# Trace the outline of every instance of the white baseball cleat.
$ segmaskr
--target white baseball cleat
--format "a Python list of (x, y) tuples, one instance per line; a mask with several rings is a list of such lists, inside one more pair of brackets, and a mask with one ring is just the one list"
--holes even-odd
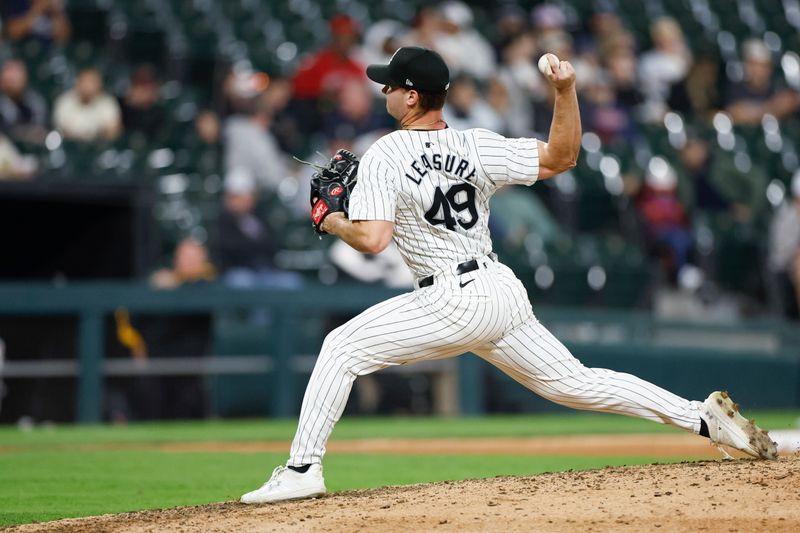
[(318, 497), (326, 493), (321, 464), (312, 464), (305, 473), (297, 472), (284, 466), (279, 466), (274, 469), (270, 479), (259, 488), (245, 494), (240, 498), (240, 502), (247, 504), (271, 503), (283, 501)]
[(777, 444), (771, 440), (767, 431), (759, 428), (754, 421), (745, 419), (739, 412), (739, 407), (730, 397), (727, 392), (714, 391), (700, 406), (701, 416), (708, 426), (711, 442), (716, 445), (727, 458), (732, 457), (719, 446), (726, 445), (746, 453), (754, 457), (765, 459), (777, 459)]

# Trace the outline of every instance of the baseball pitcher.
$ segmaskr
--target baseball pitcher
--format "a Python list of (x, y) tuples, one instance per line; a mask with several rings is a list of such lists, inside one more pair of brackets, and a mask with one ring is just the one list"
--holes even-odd
[(375, 305), (327, 335), (306, 389), (298, 424), (287, 465), (277, 467), (263, 486), (240, 497), (242, 502), (253, 504), (314, 497), (325, 493), (322, 465), (327, 440), (344, 409), (355, 378), (391, 366), (475, 353), (538, 395), (571, 408), (623, 414), (671, 424), (760, 458), (776, 458), (776, 447), (766, 432), (742, 417), (726, 393), (714, 392), (704, 401), (690, 401), (629, 374), (583, 366), (536, 318), (521, 281), (493, 255), (489, 229), (489, 198), (501, 187), (517, 184), (530, 186), (575, 166), (582, 136), (573, 66), (548, 54), (549, 68), (542, 71), (556, 92), (553, 118), (547, 142), (528, 138), (510, 139), (484, 129), (453, 131), (441, 118), (449, 81), (449, 69), (437, 52), (416, 46), (398, 49), (387, 65), (369, 65), (367, 77), (383, 86), (388, 114), (399, 121), (400, 129), (381, 138), (368, 149), (360, 162), (349, 152), (339, 151), (312, 181), (312, 222), (317, 232), (335, 235), (357, 250), (368, 253), (380, 253), (392, 239), (415, 277), (415, 290)]

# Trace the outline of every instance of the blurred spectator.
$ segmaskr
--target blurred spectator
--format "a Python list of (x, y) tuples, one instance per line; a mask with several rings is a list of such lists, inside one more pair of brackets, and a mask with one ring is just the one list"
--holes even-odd
[(390, 130), (393, 126), (393, 119), (381, 109), (379, 113), (375, 108), (373, 95), (364, 81), (350, 80), (343, 85), (339, 91), (335, 109), (330, 112), (324, 113), (323, 118), (324, 131), (327, 137), (343, 137), (352, 138), (379, 130)]
[(719, 62), (708, 56), (700, 56), (695, 59), (686, 76), (681, 80), (671, 86), (667, 103), (669, 108), (680, 113), (685, 117), (694, 117), (698, 119), (708, 118), (715, 112), (720, 109), (721, 101), (718, 90), (719, 68)]
[(777, 283), (777, 296), (781, 310), (787, 317), (796, 319), (800, 318), (800, 169), (794, 173), (791, 185), (791, 196), (780, 207), (775, 214), (771, 222), (769, 234), (768, 266)]
[(8, 133), (12, 139), (42, 144), (47, 133), (47, 105), (43, 97), (28, 86), (28, 73), (25, 65), (22, 61), (11, 59), (4, 63), (0, 75), (0, 128)]
[(369, 29), (365, 32), (363, 44), (357, 53), (357, 57), (360, 63), (365, 65), (374, 64), (387, 64), (396, 50), (402, 46), (402, 39), (408, 30), (405, 26), (395, 20), (387, 19), (382, 19), (370, 25)]
[(274, 267), (273, 258), (276, 251), (276, 245), (273, 238), (273, 232), (255, 212), (258, 199), (257, 185), (253, 176), (243, 169), (232, 169), (225, 177), (225, 192), (223, 209), (219, 217), (219, 266), (225, 282), (234, 287), (263, 287), (300, 288), (302, 281), (300, 275), (294, 272), (280, 271)]
[(159, 269), (150, 276), (149, 282), (152, 287), (158, 289), (174, 289), (186, 284), (202, 283), (214, 280), (216, 276), (216, 269), (210, 261), (208, 251), (204, 244), (194, 239), (186, 238), (179, 242), (174, 253), (172, 267)]
[(202, 109), (194, 117), (194, 128), (185, 133), (181, 133), (180, 146), (186, 149), (186, 155), (180, 157), (186, 157), (188, 163), (187, 168), (191, 171), (207, 177), (213, 175), (220, 176), (222, 172), (222, 143), (220, 139), (220, 123), (216, 113), (208, 109)]
[(468, 75), (463, 74), (453, 78), (447, 96), (447, 101), (443, 113), (443, 117), (448, 126), (460, 130), (474, 128), (484, 128), (503, 133), (507, 128), (498, 114), (482, 97), (478, 89), (476, 81)]
[(292, 99), (292, 85), (291, 80), (281, 77), (272, 77), (264, 95), (265, 104), (271, 111), (272, 119), (270, 129), (282, 150), (289, 154), (303, 153), (307, 147), (309, 139), (307, 135), (303, 133), (304, 129), (300, 123), (298, 117), (294, 114), (291, 103)]
[(612, 11), (601, 10), (595, 13), (590, 19), (589, 23), (593, 40), (593, 47), (597, 50), (599, 58), (606, 61), (610, 51), (622, 48), (635, 52), (635, 40), (616, 13)]
[(546, 244), (552, 244), (564, 236), (563, 231), (557, 222), (536, 194), (529, 190), (518, 190), (512, 187), (502, 187), (491, 197), (490, 204), (492, 215), (492, 224), (491, 229), (493, 238), (512, 250), (523, 250), (527, 239), (534, 234)]
[[(372, 24), (365, 33), (363, 44), (356, 54), (356, 59), (364, 65), (377, 64), (387, 64), (396, 50), (402, 46), (404, 36), (408, 33), (409, 29), (397, 21), (389, 19), (384, 19)], [(381, 97), (382, 86), (372, 83), (367, 85), (374, 96)]]
[(680, 151), (679, 158), (682, 165), (681, 173), (685, 176), (685, 182), (690, 185), (687, 189), (680, 191), (684, 205), (696, 210), (711, 212), (718, 212), (727, 211), (730, 207), (730, 202), (719, 190), (716, 185), (711, 179), (711, 173), (712, 153), (708, 142), (693, 131), (688, 131), (686, 143)]
[(192, 150), (192, 158), (195, 169), (203, 175), (220, 174), (222, 167), (222, 146), (220, 140), (220, 122), (218, 116), (213, 111), (205, 109), (199, 112), (196, 116), (194, 122), (194, 130), (191, 138), (186, 141), (185, 145)]
[(441, 15), (440, 32), (436, 35), (433, 48), (439, 52), (447, 63), (452, 74), (466, 73), (481, 81), (488, 80), (495, 72), (495, 57), (493, 49), (487, 39), (473, 27), (474, 18), (471, 8), (459, 0), (447, 0), (438, 7)]
[(768, 113), (773, 115), (780, 120), (796, 112), (800, 107), (800, 95), (774, 80), (772, 58), (769, 48), (761, 41), (757, 39), (748, 39), (743, 45), (742, 49), (744, 61), (744, 79), (740, 82), (733, 82), (729, 84), (725, 92), (725, 108), (735, 123), (747, 125), (759, 125), (764, 115)]
[(377, 255), (363, 254), (357, 251), (341, 240), (336, 240), (329, 250), (329, 256), (332, 263), (339, 271), (339, 275), (344, 274), (351, 279), (364, 283), (380, 283), (388, 287), (408, 289), (413, 288), (414, 276), (405, 264), (396, 246), (392, 242), (387, 248)]
[(509, 131), (508, 125), (513, 113), (509, 92), (504, 83), (495, 78), (489, 80), (485, 93), (485, 99), (490, 108), (503, 124), (501, 130), (495, 130), (507, 135)]
[(495, 51), (495, 57), (497, 61), (503, 61), (504, 53), (507, 46), (521, 36), (529, 33), (527, 24), (526, 13), (520, 6), (515, 3), (501, 3), (497, 9), (496, 26), (497, 34), (493, 40)]
[(555, 98), (555, 91), (548, 85), (542, 100), (533, 101), (533, 123), (539, 135), (547, 135), (552, 122)]
[(112, 140), (118, 137), (122, 131), (121, 112), (116, 99), (104, 92), (102, 79), (100, 73), (96, 69), (88, 68), (79, 72), (73, 89), (68, 91), (57, 98), (54, 108), (54, 125), (61, 131), (65, 138), (88, 142), (99, 140)]
[(535, 101), (543, 100), (547, 91), (546, 81), (536, 66), (538, 60), (536, 42), (531, 33), (523, 33), (510, 41), (502, 50), (502, 60), (497, 77), (505, 86), (508, 96), (510, 109), (508, 120), (509, 134), (513, 137), (532, 137), (536, 130), (545, 131), (549, 124), (545, 126), (534, 124), (533, 106)]
[(757, 218), (763, 214), (767, 203), (766, 192), (768, 181), (768, 176), (762, 167), (753, 161), (744, 153), (733, 154), (718, 150), (713, 153), (710, 174), (710, 179), (715, 189), (719, 191), (729, 204), (730, 213), (735, 220), (742, 224), (749, 224), (755, 222)]
[(642, 54), (639, 64), (639, 79), (647, 101), (645, 113), (645, 119), (651, 122), (657, 122), (661, 120), (666, 110), (665, 104), (671, 85), (684, 78), (688, 72), (692, 58), (691, 53), (685, 42), (681, 28), (675, 20), (669, 17), (661, 17), (653, 22), (650, 30), (654, 48)]
[(355, 20), (345, 15), (336, 15), (330, 20), (331, 41), (326, 47), (302, 61), (292, 80), (293, 91), (292, 112), (296, 117), (303, 133), (311, 136), (320, 130), (321, 123), (320, 109), (325, 106), (325, 101), (335, 96), (347, 80), (366, 80), (365, 67), (356, 59), (360, 30)]
[(685, 204), (698, 210), (721, 215), (732, 222), (743, 224), (751, 224), (763, 212), (766, 205), (766, 190), (768, 177), (762, 167), (755, 165), (745, 153), (733, 154), (720, 149), (713, 149), (707, 141), (693, 128), (688, 128), (686, 145), (679, 152), (681, 173), (689, 187), (681, 190), (681, 196)]
[(71, 25), (65, 12), (62, 0), (3, 0), (0, 4), (0, 17), (2, 18), (6, 36), (13, 41), (35, 40), (47, 45), (53, 42), (63, 43), (69, 39), (71, 34)]
[(411, 26), (411, 30), (402, 37), (401, 46), (419, 46), (433, 49), (437, 39), (441, 31), (441, 14), (438, 8), (428, 5), (423, 5), (419, 7), (412, 20)]
[[(187, 371), (188, 375), (176, 376), (163, 376), (144, 373), (123, 381), (111, 381), (107, 390), (108, 416), (115, 422), (125, 422), (132, 419), (195, 418), (207, 416), (207, 408), (205, 378)], [(152, 360), (160, 358), (200, 357), (209, 355), (211, 348), (212, 319), (208, 312), (185, 313), (166, 316), (146, 316), (130, 317), (126, 309), (117, 309), (115, 313), (116, 339), (120, 345), (126, 347), (139, 368), (147, 368)], [(184, 286), (205, 284), (216, 277), (215, 267), (210, 263), (205, 245), (194, 239), (188, 238), (179, 242), (175, 249), (172, 267), (158, 270), (150, 276), (149, 285), (157, 290), (170, 290)]]
[(537, 35), (536, 39), (539, 44), (539, 51), (538, 56), (548, 53), (554, 54), (562, 61), (572, 61), (574, 50), (572, 46), (573, 42), (571, 35), (564, 31), (553, 31), (541, 36)]
[(26, 180), (33, 177), (38, 167), (35, 157), (22, 155), (17, 149), (9, 138), (4, 135), (0, 134), (0, 181), (7, 180)]
[(595, 132), (604, 144), (613, 144), (623, 142), (632, 142), (636, 131), (631, 108), (618, 102), (616, 93), (609, 79), (603, 75), (597, 75), (590, 82), (583, 94), (583, 99), (581, 107), (581, 113), (583, 126), (586, 130)]
[(164, 126), (165, 118), (165, 112), (159, 101), (159, 87), (154, 68), (150, 65), (142, 65), (137, 67), (131, 76), (125, 95), (120, 100), (122, 123), (126, 132), (130, 133), (139, 132), (149, 137), (153, 137), (159, 134)]
[(267, 89), (271, 85), (272, 81), (266, 73), (253, 71), (249, 68), (241, 69), (234, 68), (229, 71), (223, 82), (221, 94), (223, 100), (217, 107), (221, 116), (226, 117), (235, 114), (249, 112), (252, 100)]
[(535, 33), (541, 38), (553, 33), (564, 33), (567, 20), (564, 12), (561, 7), (554, 4), (543, 3), (535, 7), (531, 13), (531, 19)]
[(251, 101), (251, 110), (249, 116), (235, 115), (227, 119), (223, 133), (225, 150), (224, 159), (224, 167), (227, 173), (234, 169), (243, 169), (255, 178), (260, 188), (274, 192), (289, 174), (289, 169), (283, 153), (270, 129), (274, 112), (264, 94)]
[(212, 110), (202, 110), (197, 115), (194, 122), (195, 126), (195, 130), (198, 138), (201, 142), (210, 147), (215, 147), (219, 144), (220, 136), (220, 122), (218, 116)]
[(675, 172), (663, 158), (655, 157), (650, 161), (645, 177), (645, 184), (637, 201), (637, 207), (641, 215), (644, 225), (645, 234), (651, 254), (660, 258), (671, 279), (676, 280), (681, 269), (687, 265), (693, 246), (693, 240), (689, 225), (688, 217), (677, 195), (677, 177)]
[(616, 96), (616, 103), (628, 109), (630, 114), (634, 116), (639, 106), (644, 102), (644, 98), (639, 89), (636, 77), (637, 67), (637, 59), (632, 49), (625, 46), (619, 46), (609, 50), (604, 59), (607, 71)]
[(332, 38), (331, 43), (319, 52), (304, 61), (299, 67), (293, 79), (294, 97), (302, 99), (308, 98), (313, 99), (319, 98), (327, 93), (338, 91), (344, 82), (350, 79), (365, 80), (364, 66), (354, 58), (360, 32), (358, 25), (355, 20), (345, 15), (335, 15), (330, 22), (330, 27)]

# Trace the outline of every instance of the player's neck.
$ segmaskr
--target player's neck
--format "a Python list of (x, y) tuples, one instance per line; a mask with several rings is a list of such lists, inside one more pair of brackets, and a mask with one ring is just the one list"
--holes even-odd
[(430, 111), (421, 115), (413, 115), (409, 118), (405, 118), (399, 122), (402, 130), (439, 130), (447, 128), (447, 124), (442, 118), (441, 112), (437, 110), (433, 111)]

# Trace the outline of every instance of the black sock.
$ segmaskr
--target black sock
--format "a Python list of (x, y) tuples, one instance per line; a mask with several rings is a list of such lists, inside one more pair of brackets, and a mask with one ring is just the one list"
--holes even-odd
[(700, 428), (699, 435), (709, 438), (710, 438), (709, 428), (708, 427), (706, 422), (701, 417), (701, 424)]
[(308, 470), (310, 468), (311, 464), (304, 464), (306, 465), (298, 466), (293, 466), (289, 465), (288, 468), (299, 473), (306, 473)]

